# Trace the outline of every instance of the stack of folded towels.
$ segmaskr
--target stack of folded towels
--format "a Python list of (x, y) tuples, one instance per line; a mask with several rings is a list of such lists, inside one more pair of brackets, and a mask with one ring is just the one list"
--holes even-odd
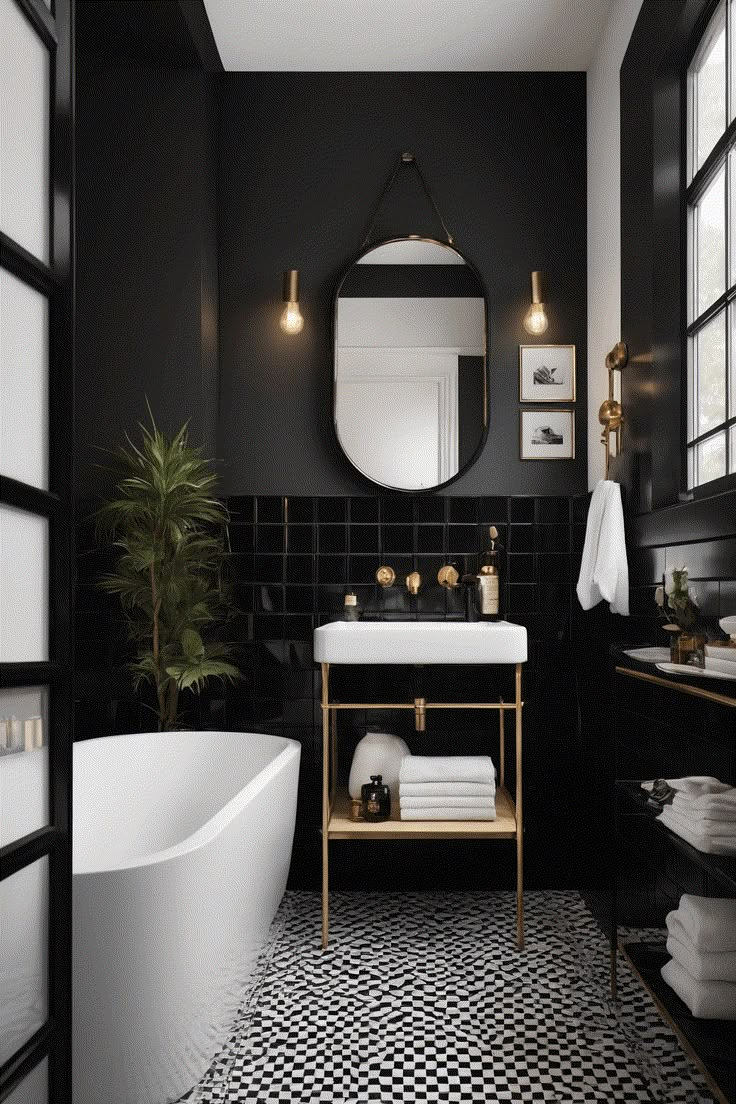
[(400, 770), (400, 815), (402, 820), (495, 820), (495, 768), (489, 756), (430, 757), (413, 755), (403, 758)]
[(678, 909), (669, 913), (666, 919), (668, 932), (667, 949), (673, 958), (661, 968), (661, 975), (697, 1018), (736, 1020), (736, 899), (708, 898), (686, 894), (681, 897)]
[[(736, 788), (711, 777), (689, 777), (666, 781), (675, 793), (670, 802), (663, 805), (659, 821), (701, 852), (726, 855), (736, 855)], [(651, 791), (653, 783), (647, 782), (641, 788)]]

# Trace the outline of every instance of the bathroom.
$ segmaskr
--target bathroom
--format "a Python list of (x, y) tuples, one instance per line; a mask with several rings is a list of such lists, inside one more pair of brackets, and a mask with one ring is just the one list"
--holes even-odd
[[(735, 144), (736, 8), (727, 0), (443, 0), (245, 4), (237, 0), (0, 0), (0, 1100), (20, 1104), (207, 1104), (225, 1101), (637, 1101), (698, 1104), (736, 1100), (736, 752), (734, 746), (736, 599), (736, 430), (730, 182)], [(152, 472), (160, 450), (187, 469), (191, 486), (152, 555), (129, 522), (135, 475)], [(187, 578), (210, 589), (159, 664), (169, 614), (151, 604), (147, 573), (189, 534)], [(412, 341), (398, 336), (403, 305), (422, 298)]]

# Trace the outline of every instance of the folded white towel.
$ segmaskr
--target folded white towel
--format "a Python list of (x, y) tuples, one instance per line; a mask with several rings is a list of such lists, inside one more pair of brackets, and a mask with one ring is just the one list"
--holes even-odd
[(668, 930), (667, 949), (674, 959), (680, 963), (694, 979), (703, 981), (718, 980), (736, 983), (736, 952), (709, 952), (697, 950), (680, 920), (677, 912), (673, 911), (667, 917), (666, 922)]
[(706, 819), (736, 820), (736, 787), (718, 794), (707, 794), (697, 797), (676, 791), (672, 803), (673, 808), (680, 812), (687, 813), (695, 817)]
[(696, 849), (703, 853), (725, 855), (736, 855), (736, 836), (730, 835), (709, 835), (697, 834), (682, 825), (680, 818), (673, 814), (670, 806), (665, 806), (658, 819), (660, 823), (666, 826), (675, 834), (687, 842)]
[(458, 795), (444, 796), (439, 795), (422, 797), (411, 796), (400, 793), (400, 805), (402, 809), (411, 808), (452, 807), (485, 810), (495, 810), (495, 801), (493, 796), (479, 797), (457, 796)]
[(495, 783), (453, 782), (405, 782), (400, 784), (400, 796), (428, 797), (437, 796), (490, 797), (494, 797), (496, 790)]
[(487, 756), (419, 756), (411, 755), (402, 761), (400, 771), (400, 783), (441, 782), (472, 782), (490, 784), (495, 783), (495, 771), (491, 758)]
[(442, 807), (406, 808), (401, 806), (400, 816), (402, 820), (426, 820), (431, 821), (454, 820), (495, 820), (495, 809), (487, 810), (457, 807)]
[(611, 612), (629, 615), (628, 574), (623, 513), (620, 488), (616, 482), (600, 480), (594, 489), (588, 512), (585, 540), (577, 588), (577, 595), (583, 609), (587, 611), (604, 599), (610, 603)]
[(736, 1020), (736, 984), (724, 981), (700, 981), (693, 978), (683, 966), (673, 958), (661, 968), (661, 975), (677, 994), (696, 1018)]
[(678, 826), (705, 841), (710, 839), (719, 838), (723, 840), (734, 839), (736, 842), (736, 822), (707, 819), (695, 819), (690, 814), (681, 812), (672, 805), (663, 807), (662, 816), (667, 814), (666, 821), (670, 827)]
[[(733, 787), (711, 776), (691, 776), (682, 778), (666, 779), (667, 784), (673, 789), (683, 794), (689, 794), (694, 798), (709, 794), (723, 794), (733, 789)], [(646, 781), (641, 783), (641, 788), (651, 792), (655, 781)]]
[(705, 897), (689, 894), (682, 894), (676, 914), (693, 944), (698, 950), (719, 952), (736, 951), (736, 900), (725, 898)]

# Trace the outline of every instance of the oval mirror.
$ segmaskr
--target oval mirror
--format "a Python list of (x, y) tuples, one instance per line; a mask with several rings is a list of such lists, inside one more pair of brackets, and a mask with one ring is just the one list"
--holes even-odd
[(370, 246), (350, 268), (338, 287), (335, 306), (334, 418), (339, 443), (351, 463), (373, 482), (390, 489), (411, 491), (435, 489), (453, 480), (467, 468), (483, 446), (487, 428), (487, 331), (485, 294), (478, 273), (456, 248), (446, 243), (411, 236)]

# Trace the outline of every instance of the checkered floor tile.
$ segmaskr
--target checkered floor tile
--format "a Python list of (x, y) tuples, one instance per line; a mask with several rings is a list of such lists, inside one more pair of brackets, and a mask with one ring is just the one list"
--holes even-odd
[(331, 898), (331, 942), (324, 953), (319, 946), (320, 901), (313, 893), (286, 894), (229, 1042), (188, 1099), (188, 1104), (231, 1104), (248, 1101), (279, 1104), (412, 1104), (416, 1102), (548, 1104), (711, 1104), (712, 1097), (628, 969), (621, 967), (618, 1006), (608, 1000), (608, 947), (578, 895), (566, 892), (526, 893), (526, 951), (514, 949), (514, 894), (333, 894)]

